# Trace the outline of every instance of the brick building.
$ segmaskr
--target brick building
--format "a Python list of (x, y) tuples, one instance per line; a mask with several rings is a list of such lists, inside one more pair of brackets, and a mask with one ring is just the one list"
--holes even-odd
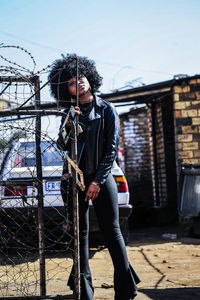
[(129, 184), (131, 195), (131, 201), (134, 205), (137, 217), (141, 220), (141, 216), (146, 218), (157, 217), (164, 222), (176, 219), (177, 215), (177, 207), (179, 190), (179, 179), (181, 163), (200, 163), (200, 75), (189, 77), (175, 78), (171, 80), (126, 90), (101, 95), (104, 99), (114, 103), (116, 105), (120, 103), (133, 103), (133, 107), (128, 113), (120, 115), (121, 125), (121, 136), (120, 145), (123, 149), (125, 162), (125, 171)]

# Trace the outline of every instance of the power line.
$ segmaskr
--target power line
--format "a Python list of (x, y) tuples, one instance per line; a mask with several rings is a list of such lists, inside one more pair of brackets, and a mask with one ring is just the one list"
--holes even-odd
[[(170, 75), (168, 76), (173, 76), (174, 74), (163, 71), (153, 70), (142, 68), (134, 65), (130, 65), (126, 66), (118, 63), (110, 62), (99, 60), (97, 58), (96, 63), (99, 63), (116, 67), (121, 68), (127, 68), (141, 71), (146, 72), (161, 74)], [(65, 52), (65, 50), (57, 48), (56, 48), (43, 44), (37, 42), (22, 38), (18, 36), (4, 31), (0, 31), (0, 33), (6, 36), (9, 36), (16, 39), (26, 42), (38, 47), (48, 49), (52, 51), (61, 53)]]
[(56, 52), (63, 52), (63, 50), (57, 48), (51, 47), (47, 45), (42, 44), (34, 41), (30, 41), (29, 39), (25, 39), (13, 34), (7, 32), (1, 31), (0, 32), (1, 34), (17, 39), (31, 44), (37, 46), (41, 48), (45, 48)]

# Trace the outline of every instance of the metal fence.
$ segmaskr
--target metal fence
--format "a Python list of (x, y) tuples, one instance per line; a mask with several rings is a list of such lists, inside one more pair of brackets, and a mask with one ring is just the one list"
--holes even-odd
[[(43, 110), (40, 101), (39, 76), (0, 76), (0, 96), (8, 107), (0, 110), (0, 146), (1, 150), (0, 157), (1, 168), (0, 175), (0, 299), (9, 298), (17, 299), (40, 298), (72, 299), (80, 299), (80, 280), (79, 259), (77, 181), (77, 173), (76, 166), (68, 157), (68, 162), (72, 170), (68, 176), (62, 177), (63, 164), (66, 160), (65, 153), (57, 148), (55, 140), (51, 137), (52, 122), (60, 123), (59, 117), (66, 115), (57, 109), (52, 109), (47, 105)], [(73, 275), (75, 290), (74, 295), (66, 285), (73, 265), (75, 271)], [(61, 193), (60, 188), (61, 178), (63, 179)], [(61, 200), (63, 195), (65, 201)]]

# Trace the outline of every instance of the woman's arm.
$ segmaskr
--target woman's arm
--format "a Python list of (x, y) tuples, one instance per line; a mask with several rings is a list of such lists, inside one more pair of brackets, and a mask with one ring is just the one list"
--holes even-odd
[[(70, 140), (69, 135), (70, 137), (71, 127), (71, 122), (68, 114), (66, 121), (66, 117), (62, 117), (61, 122), (60, 128), (57, 141), (56, 143), (59, 149), (63, 151), (69, 151), (71, 146)], [(78, 107), (74, 107), (73, 112), (74, 114), (74, 112), (78, 115), (80, 115), (80, 108)], [(63, 125), (64, 123), (64, 127)], [(64, 135), (63, 133), (64, 131)]]
[(119, 117), (114, 106), (108, 102), (107, 106), (108, 105), (106, 109), (105, 108), (104, 121), (104, 133), (105, 137), (104, 141), (104, 156), (100, 163), (94, 180), (100, 184), (104, 184), (109, 173), (112, 167), (114, 161), (116, 157), (120, 132), (120, 122)]

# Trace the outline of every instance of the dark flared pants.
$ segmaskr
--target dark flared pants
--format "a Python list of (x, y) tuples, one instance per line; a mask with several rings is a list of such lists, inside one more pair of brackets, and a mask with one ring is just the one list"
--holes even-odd
[[(140, 282), (140, 280), (130, 264), (128, 259), (123, 237), (120, 230), (119, 222), (118, 199), (117, 189), (115, 181), (111, 173), (110, 173), (105, 183), (101, 188), (98, 198), (93, 201), (93, 204), (101, 231), (103, 235), (105, 242), (111, 256), (114, 268), (114, 280), (115, 300), (128, 300), (133, 299), (136, 294), (137, 288), (136, 284)], [(92, 279), (89, 264), (89, 248), (88, 241), (89, 229), (88, 202), (84, 201), (86, 192), (79, 192), (79, 219), (80, 241), (80, 260), (81, 282), (81, 300), (93, 300), (93, 292)], [(86, 191), (93, 178), (90, 176), (85, 176)], [(70, 276), (68, 283), (73, 290), (72, 276)]]

